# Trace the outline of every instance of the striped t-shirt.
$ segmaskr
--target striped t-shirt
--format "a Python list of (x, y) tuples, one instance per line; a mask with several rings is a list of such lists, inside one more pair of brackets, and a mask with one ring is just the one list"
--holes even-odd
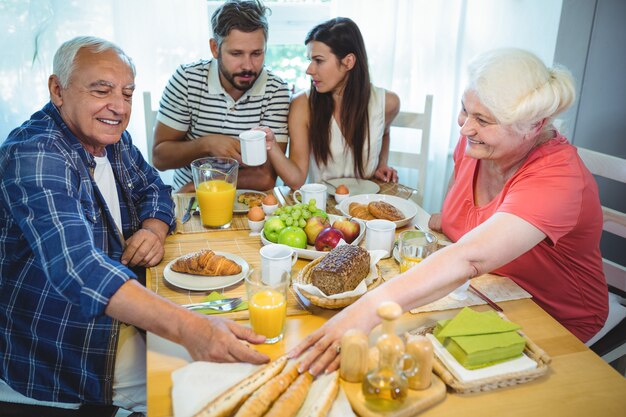
[[(221, 134), (236, 137), (242, 132), (258, 126), (267, 126), (273, 130), (278, 142), (288, 142), (287, 120), (290, 96), (287, 84), (271, 72), (263, 69), (253, 86), (236, 101), (224, 90), (220, 82), (217, 60), (202, 60), (189, 64), (181, 65), (171, 77), (161, 98), (157, 120), (174, 129), (187, 132), (185, 139), (190, 140), (210, 134)], [(181, 187), (192, 180), (191, 168), (188, 166), (175, 170), (174, 181), (176, 187)]]

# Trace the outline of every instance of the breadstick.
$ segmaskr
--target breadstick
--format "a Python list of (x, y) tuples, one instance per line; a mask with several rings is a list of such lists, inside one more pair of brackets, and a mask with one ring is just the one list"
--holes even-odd
[(236, 409), (256, 390), (283, 370), (287, 361), (287, 356), (282, 356), (276, 360), (267, 364), (221, 394), (200, 410), (194, 417), (226, 417), (231, 416)]
[(270, 406), (289, 386), (296, 378), (299, 375), (298, 370), (297, 363), (295, 360), (288, 363), (280, 374), (271, 379), (263, 386), (257, 390), (244, 402), (235, 415), (235, 417), (260, 417), (268, 410)]
[(312, 383), (313, 377), (309, 372), (303, 372), (296, 380), (276, 401), (264, 417), (293, 417), (297, 412), (303, 403), (307, 396), (308, 391)]

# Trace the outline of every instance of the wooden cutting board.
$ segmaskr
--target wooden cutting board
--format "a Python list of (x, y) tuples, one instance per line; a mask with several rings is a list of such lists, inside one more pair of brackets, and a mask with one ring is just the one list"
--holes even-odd
[(395, 410), (387, 412), (380, 412), (371, 410), (366, 406), (365, 399), (361, 390), (361, 383), (353, 383), (340, 379), (341, 384), (349, 400), (353, 410), (361, 417), (409, 417), (414, 416), (440, 402), (446, 397), (446, 386), (437, 375), (433, 374), (430, 387), (425, 390), (408, 390), (408, 395), (401, 407)]

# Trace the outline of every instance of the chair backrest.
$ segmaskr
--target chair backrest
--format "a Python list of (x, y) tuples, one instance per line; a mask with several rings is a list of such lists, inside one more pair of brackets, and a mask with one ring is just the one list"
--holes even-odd
[(152, 151), (154, 139), (154, 127), (155, 129), (157, 111), (152, 109), (151, 98), (151, 92), (143, 92), (144, 107), (145, 127), (146, 132), (147, 156), (148, 163), (152, 164)]
[[(396, 168), (406, 168), (417, 170), (418, 179), (416, 184), (404, 184), (416, 188), (417, 192), (415, 199), (420, 206), (423, 202), (427, 169), (429, 142), (432, 111), (433, 95), (427, 95), (425, 99), (424, 111), (421, 113), (400, 112), (390, 126), (395, 127), (406, 128), (420, 130), (422, 134), (419, 149), (419, 153), (390, 151), (388, 161), (389, 165)], [(417, 149), (413, 146), (412, 149)]]
[[(626, 184), (626, 159), (625, 159), (578, 147), (578, 154), (592, 174), (606, 178)], [(626, 214), (610, 208), (603, 206), (603, 230), (618, 236), (626, 240)], [(618, 264), (607, 259), (603, 259), (604, 272), (609, 285), (623, 292), (626, 292), (626, 266)]]

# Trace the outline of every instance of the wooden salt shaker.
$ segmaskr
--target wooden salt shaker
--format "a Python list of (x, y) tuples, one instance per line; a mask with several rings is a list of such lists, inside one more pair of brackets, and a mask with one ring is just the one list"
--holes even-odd
[(368, 360), (369, 356), (368, 337), (363, 331), (356, 329), (351, 329), (344, 334), (341, 340), (340, 377), (349, 382), (361, 382), (368, 369)]
[(428, 388), (431, 383), (433, 362), (434, 358), (433, 346), (430, 340), (424, 336), (412, 336), (406, 343), (406, 353), (412, 357), (416, 361), (418, 369), (415, 375), (408, 378), (409, 388), (413, 390), (423, 390)]

